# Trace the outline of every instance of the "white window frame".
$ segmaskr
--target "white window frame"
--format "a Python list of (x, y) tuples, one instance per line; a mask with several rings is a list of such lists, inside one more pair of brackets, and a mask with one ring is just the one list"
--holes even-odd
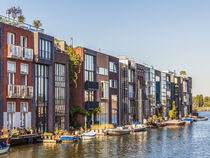
[[(7, 44), (11, 44), (14, 45), (15, 43), (15, 34), (10, 32), (7, 32)], [(11, 36), (13, 38), (12, 41), (13, 39), (12, 43), (10, 39), (11, 39)]]
[[(7, 72), (12, 73), (16, 73), (16, 62), (8, 61), (7, 62)], [(14, 67), (15, 71), (8, 71), (8, 65), (9, 63), (13, 63), (15, 67), (15, 69)]]

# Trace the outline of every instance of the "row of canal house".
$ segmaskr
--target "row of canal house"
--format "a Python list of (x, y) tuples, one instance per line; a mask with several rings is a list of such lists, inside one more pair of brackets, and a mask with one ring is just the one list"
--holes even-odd
[(151, 66), (138, 63), (133, 59), (122, 56), (116, 57), (86, 48), (80, 47), (75, 48), (76, 53), (80, 55), (82, 64), (80, 73), (78, 74), (77, 87), (69, 84), (69, 57), (65, 51), (65, 41), (55, 41), (54, 37), (44, 34), (44, 30), (35, 28), (26, 24), (19, 26), (18, 23), (11, 23), (7, 24), (5, 20), (4, 22), (0, 22), (0, 129), (9, 129), (21, 127), (30, 127), (38, 132), (53, 131), (57, 128), (60, 129), (69, 129), (69, 111), (71, 106), (80, 106), (81, 109), (92, 111), (96, 108), (100, 107), (102, 111), (100, 115), (84, 116), (79, 116), (78, 118), (82, 125), (101, 124), (106, 124), (123, 125), (132, 123), (134, 121), (138, 121), (142, 122), (149, 117), (158, 113), (167, 118), (169, 110), (172, 108), (172, 102), (175, 101), (177, 110), (177, 117), (181, 117), (186, 116), (192, 112), (192, 78), (185, 76), (178, 76), (175, 72), (167, 71), (160, 71)]
[[(54, 41), (54, 37), (44, 34), (42, 29), (38, 29), (26, 24), (19, 26), (18, 23), (8, 23), (8, 21), (0, 22), (0, 129), (9, 129), (21, 127), (29, 128), (29, 127), (39, 132), (52, 131), (56, 128), (64, 128), (68, 129), (69, 125), (69, 75), (68, 71), (69, 67), (69, 61), (68, 56), (64, 51), (64, 42), (56, 43)], [(1, 21), (5, 17), (0, 17)]]

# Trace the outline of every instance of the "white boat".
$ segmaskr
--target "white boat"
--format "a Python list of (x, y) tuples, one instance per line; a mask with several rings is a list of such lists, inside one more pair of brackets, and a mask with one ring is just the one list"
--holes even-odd
[(146, 127), (144, 125), (138, 124), (135, 126), (134, 127), (132, 130), (134, 132), (139, 132), (146, 131)]
[(96, 137), (96, 134), (93, 130), (82, 134), (81, 137), (83, 139), (92, 139)]
[(0, 154), (4, 154), (5, 153), (9, 150), (9, 146), (11, 146), (9, 144), (5, 144), (1, 142), (0, 143)]
[(118, 127), (114, 129), (109, 129), (108, 131), (108, 135), (113, 136), (117, 136), (121, 135), (130, 134), (131, 129), (130, 131), (130, 129), (125, 129), (121, 127)]

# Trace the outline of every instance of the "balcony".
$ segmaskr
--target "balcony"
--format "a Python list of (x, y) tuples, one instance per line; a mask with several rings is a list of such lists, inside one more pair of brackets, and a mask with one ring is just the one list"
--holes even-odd
[(98, 83), (99, 82), (96, 82), (86, 81), (85, 84), (85, 90), (98, 90), (98, 86), (99, 88)]
[(8, 96), (6, 97), (11, 98), (24, 98), (29, 99), (33, 98), (33, 88), (32, 86), (18, 85), (10, 85), (12, 84), (8, 85)]
[(11, 58), (16, 58), (26, 60), (31, 60), (32, 62), (33, 58), (33, 49), (26, 48), (20, 47), (22, 46), (17, 46), (12, 44), (8, 44), (8, 56), (6, 57)]
[(87, 101), (89, 102), (85, 102), (85, 109), (88, 110), (94, 110), (94, 109), (99, 107), (99, 102), (93, 101)]

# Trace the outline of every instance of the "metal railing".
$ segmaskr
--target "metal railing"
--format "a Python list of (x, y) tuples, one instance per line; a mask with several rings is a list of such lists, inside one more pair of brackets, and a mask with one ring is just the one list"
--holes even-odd
[(11, 98), (33, 98), (33, 88), (32, 86), (20, 85), (15, 85), (9, 84), (8, 87), (8, 97)]
[(17, 58), (21, 58), (27, 60), (33, 60), (33, 49), (23, 47), (14, 45), (12, 44), (8, 44), (8, 55), (7, 57), (13, 58), (11, 57)]
[(39, 32), (44, 33), (44, 29), (40, 28), (37, 28), (29, 24), (25, 23), (21, 23), (16, 20), (14, 20), (10, 18), (0, 15), (0, 22), (10, 25), (12, 25), (12, 26), (24, 29), (28, 31)]

